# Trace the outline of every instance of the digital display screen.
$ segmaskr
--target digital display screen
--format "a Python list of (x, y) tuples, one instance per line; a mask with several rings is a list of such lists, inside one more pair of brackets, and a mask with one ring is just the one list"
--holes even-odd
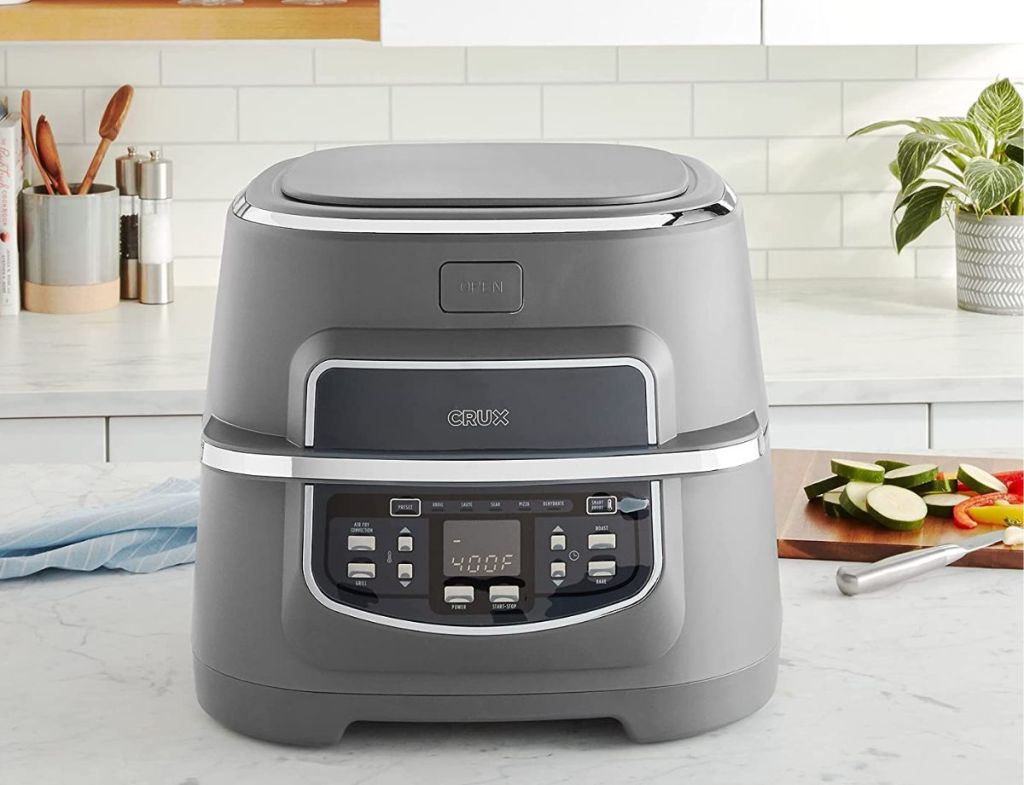
[(446, 577), (468, 577), (519, 576), (521, 568), (521, 552), (520, 521), (508, 519), (487, 519), (483, 520), (445, 520), (443, 541), (444, 573)]

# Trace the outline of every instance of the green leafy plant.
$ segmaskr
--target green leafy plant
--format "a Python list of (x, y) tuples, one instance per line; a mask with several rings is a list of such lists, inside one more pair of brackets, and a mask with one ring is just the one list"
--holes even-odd
[(896, 159), (888, 167), (901, 186), (892, 210), (895, 245), (898, 253), (944, 215), (960, 211), (978, 216), (995, 215), (1024, 216), (1024, 104), (1018, 91), (1008, 79), (1002, 79), (986, 87), (964, 117), (917, 118), (877, 122), (855, 131), (852, 137), (896, 126), (905, 126), (913, 129), (899, 141)]

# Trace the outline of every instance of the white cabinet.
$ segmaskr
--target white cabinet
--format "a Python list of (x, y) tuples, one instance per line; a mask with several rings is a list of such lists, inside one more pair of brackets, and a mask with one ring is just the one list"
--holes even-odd
[(957, 0), (849, 0), (845, 2), (814, 0), (763, 0), (764, 43), (768, 45), (880, 45), (903, 44), (976, 44), (1015, 43), (1024, 41), (1024, 4), (1018, 0), (994, 0), (976, 8)]
[(982, 402), (976, 403), (937, 403), (932, 405), (931, 438), (933, 450), (958, 452), (969, 455), (973, 451), (983, 451), (993, 448), (1001, 450), (1016, 450), (1018, 455), (1024, 453), (1024, 405), (1020, 402)]
[(105, 434), (105, 420), (101, 417), (69, 417), (65, 418), (44, 418), (0, 419), (0, 463), (57, 463), (104, 462), (106, 453)]
[(198, 460), (200, 452), (201, 416), (153, 416), (149, 417), (110, 417), (109, 422), (109, 445), (108, 460), (113, 462)]
[(761, 36), (761, 1), (757, 0), (634, 0), (613, 3), (590, 0), (511, 0), (504, 2), (485, 2), (474, 0), (381, 0), (381, 40), (384, 45), (413, 46), (593, 46), (731, 44), (759, 44)]
[(912, 452), (927, 449), (929, 445), (928, 404), (880, 404), (876, 405), (821, 405), (777, 406), (769, 408), (769, 435), (772, 448), (777, 448), (875, 452)]

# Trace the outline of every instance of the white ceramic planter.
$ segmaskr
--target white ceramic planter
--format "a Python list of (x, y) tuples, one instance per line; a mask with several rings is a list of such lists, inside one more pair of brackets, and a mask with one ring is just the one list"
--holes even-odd
[(985, 216), (980, 218), (968, 213), (957, 213), (955, 225), (956, 235), (957, 297), (960, 309), (984, 313), (1006, 315), (1021, 315), (1024, 311), (1024, 216)]

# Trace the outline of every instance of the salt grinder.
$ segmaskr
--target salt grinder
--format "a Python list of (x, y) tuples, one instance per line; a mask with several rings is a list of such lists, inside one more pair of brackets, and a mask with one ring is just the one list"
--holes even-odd
[(167, 304), (174, 300), (172, 233), (171, 229), (172, 187), (172, 162), (161, 157), (159, 151), (152, 151), (148, 158), (138, 164), (138, 179), (140, 203), (139, 262), (139, 301), (146, 304)]

